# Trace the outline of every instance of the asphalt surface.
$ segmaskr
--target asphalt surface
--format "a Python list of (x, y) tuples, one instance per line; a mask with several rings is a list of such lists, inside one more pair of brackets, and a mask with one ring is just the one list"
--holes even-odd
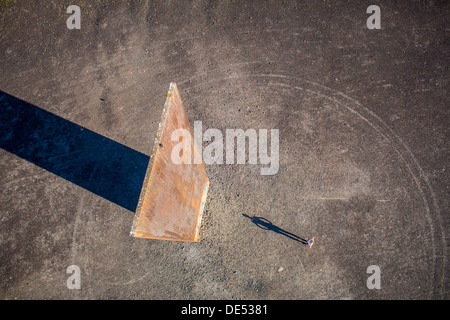
[[(449, 36), (450, 4), (446, 1), (378, 1), (381, 11), (381, 30), (366, 27), (368, 1), (75, 1), (24, 1), (0, 0), (0, 109), (0, 188), (0, 299), (449, 299), (448, 249), (449, 217)], [(200, 120), (204, 129), (279, 129), (279, 171), (274, 175), (260, 175), (263, 164), (217, 164), (205, 166), (211, 181), (198, 243), (138, 239), (129, 236), (136, 199), (151, 150), (170, 82), (177, 82), (191, 125)], [(68, 29), (66, 8), (73, 3), (81, 7), (81, 29)], [(81, 270), (81, 289), (67, 288), (67, 267), (76, 264)], [(368, 266), (380, 266), (381, 289), (367, 288)], [(312, 236), (316, 242), (310, 250), (302, 241)]]

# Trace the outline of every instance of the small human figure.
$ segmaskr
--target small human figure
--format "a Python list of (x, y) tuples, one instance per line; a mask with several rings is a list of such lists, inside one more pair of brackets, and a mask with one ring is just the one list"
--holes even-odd
[(307, 240), (307, 244), (309, 247), (310, 249), (314, 243), (314, 237), (312, 238)]

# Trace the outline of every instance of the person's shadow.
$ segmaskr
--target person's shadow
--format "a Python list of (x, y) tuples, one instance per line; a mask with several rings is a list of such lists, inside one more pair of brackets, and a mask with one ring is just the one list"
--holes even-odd
[(308, 241), (292, 233), (286, 231), (277, 226), (273, 225), (268, 219), (261, 217), (257, 217), (255, 216), (251, 217), (245, 214), (241, 214), (245, 217), (248, 218), (257, 226), (262, 229), (266, 230), (270, 230), (274, 232), (285, 236), (291, 239), (299, 242), (306, 245)]

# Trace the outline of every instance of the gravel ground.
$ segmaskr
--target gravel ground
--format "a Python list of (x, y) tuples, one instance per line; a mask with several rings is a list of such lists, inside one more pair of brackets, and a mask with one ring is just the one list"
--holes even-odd
[[(81, 29), (66, 28), (68, 1), (26, 1), (0, 0), (0, 88), (2, 95), (0, 166), (0, 299), (449, 299), (448, 265), (449, 197), (449, 32), (450, 6), (448, 1), (378, 1), (381, 11), (381, 30), (366, 27), (368, 1), (76, 1), (81, 10)], [(139, 184), (148, 161), (170, 82), (177, 82), (191, 125), (202, 120), (203, 131), (214, 127), (225, 134), (227, 129), (279, 129), (279, 171), (273, 175), (260, 175), (264, 164), (214, 164), (205, 166), (211, 181), (198, 243), (138, 239), (129, 236)], [(15, 123), (24, 119), (11, 106), (24, 105), (31, 118), (22, 128), (37, 139), (8, 140)], [(82, 289), (68, 289), (66, 268), (72, 264), (80, 267)], [(367, 288), (368, 266), (380, 266), (381, 289)], [(297, 239), (316, 238), (311, 250)]]

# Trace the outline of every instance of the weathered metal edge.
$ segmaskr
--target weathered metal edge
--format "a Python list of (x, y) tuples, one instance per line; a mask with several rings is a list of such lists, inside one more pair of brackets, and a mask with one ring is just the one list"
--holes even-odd
[(204, 191), (202, 197), (202, 199), (200, 211), (198, 217), (196, 231), (194, 242), (197, 242), (199, 237), (199, 233), (201, 225), (202, 217), (203, 217), (204, 207), (206, 202), (207, 196), (209, 189), (209, 179), (205, 173), (206, 179), (206, 183)]
[(135, 236), (136, 229), (139, 222), (140, 215), (142, 208), (144, 199), (148, 189), (155, 156), (158, 149), (161, 137), (165, 124), (168, 112), (170, 105), (170, 101), (172, 97), (174, 89), (177, 89), (176, 83), (172, 82), (170, 85), (167, 95), (159, 125), (154, 142), (153, 148), (147, 168), (140, 194), (131, 229), (130, 236), (136, 237)]

